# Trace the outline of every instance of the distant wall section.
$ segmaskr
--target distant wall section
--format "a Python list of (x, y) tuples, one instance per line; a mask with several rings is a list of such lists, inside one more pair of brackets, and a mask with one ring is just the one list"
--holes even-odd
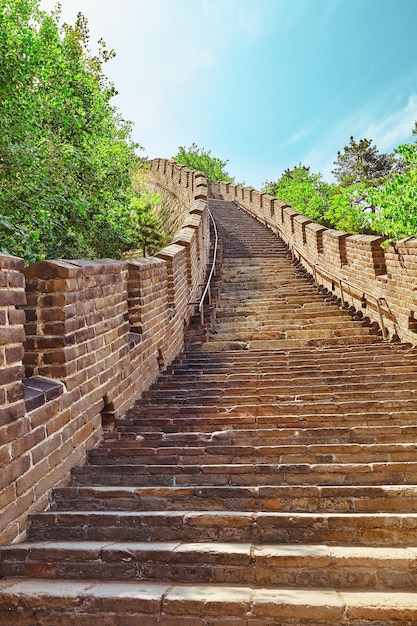
[(298, 259), (319, 285), (323, 285), (341, 299), (346, 306), (350, 305), (380, 325), (387, 338), (395, 336), (406, 342), (417, 343), (417, 239), (409, 238), (398, 241), (393, 245), (384, 248), (385, 237), (365, 235), (355, 235), (326, 228), (295, 212), (291, 206), (267, 194), (241, 186), (222, 182), (211, 185), (211, 196), (234, 202), (269, 227), (287, 243), (295, 259)]

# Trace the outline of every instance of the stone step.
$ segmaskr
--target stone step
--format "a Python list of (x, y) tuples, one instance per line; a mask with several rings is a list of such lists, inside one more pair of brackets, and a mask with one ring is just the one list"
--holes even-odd
[(291, 395), (298, 394), (302, 397), (308, 392), (309, 396), (316, 395), (320, 397), (338, 397), (350, 393), (372, 396), (377, 391), (379, 398), (388, 397), (391, 389), (395, 392), (402, 390), (405, 396), (412, 396), (416, 389), (417, 373), (398, 373), (394, 375), (382, 375), (379, 380), (376, 374), (339, 377), (323, 376), (310, 377), (307, 391), (304, 377), (295, 377), (282, 375), (277, 377), (270, 375), (262, 377), (240, 378), (232, 378), (208, 377), (194, 378), (183, 376), (178, 379), (174, 377), (165, 379), (154, 384), (151, 389), (142, 395), (142, 399), (165, 398), (188, 398), (204, 396), (217, 397), (221, 394), (240, 397), (242, 393), (246, 395), (250, 392), (263, 395), (268, 394)]
[(237, 366), (241, 364), (258, 362), (273, 363), (285, 361), (288, 367), (305, 360), (317, 362), (337, 360), (341, 363), (349, 363), (357, 360), (378, 363), (381, 359), (388, 363), (390, 358), (404, 362), (410, 359), (415, 362), (417, 352), (415, 347), (411, 347), (407, 344), (392, 343), (381, 341), (374, 345), (371, 354), (368, 348), (360, 343), (341, 350), (338, 346), (327, 346), (319, 350), (308, 348), (295, 349), (290, 352), (281, 350), (274, 351), (268, 350), (262, 350), (244, 355), (239, 352), (233, 352), (208, 355), (200, 350), (192, 353), (188, 352), (183, 353), (172, 363), (176, 367), (184, 363), (196, 365), (200, 362), (216, 365), (233, 364)]
[[(247, 384), (258, 380), (260, 385), (265, 381), (270, 381), (279, 386), (281, 381), (305, 385), (305, 378), (313, 386), (319, 383), (329, 386), (335, 384), (347, 384), (353, 381), (362, 380), (366, 385), (368, 382), (377, 383), (379, 375), (382, 388), (387, 381), (399, 379), (407, 381), (408, 375), (412, 381), (417, 371), (416, 364), (401, 362), (395, 363), (391, 366), (381, 363), (378, 367), (377, 363), (352, 363), (347, 367), (337, 362), (310, 363), (305, 362), (289, 367), (285, 362), (266, 365), (259, 361), (259, 367), (257, 371), (257, 363), (233, 367), (234, 364), (219, 366), (204, 364), (192, 366), (178, 366), (175, 370), (167, 369), (154, 384), (151, 389), (162, 387), (171, 383), (179, 387), (189, 381), (200, 384), (217, 382), (229, 387), (240, 382)], [(206, 353), (210, 355), (219, 353)], [(247, 353), (242, 353), (243, 358)]]
[(416, 363), (417, 352), (415, 348), (411, 348), (405, 344), (401, 344), (382, 342), (377, 342), (372, 347), (372, 353), (367, 345), (355, 344), (341, 350), (338, 346), (326, 346), (320, 349), (304, 347), (290, 352), (283, 350), (272, 351), (268, 350), (262, 350), (247, 354), (231, 351), (229, 353), (209, 354), (199, 351), (192, 354), (188, 352), (181, 355), (174, 362), (172, 367), (191, 366), (207, 365), (209, 367), (243, 367), (255, 364), (268, 366), (283, 363), (289, 368), (295, 368), (299, 365), (321, 363), (330, 364), (336, 362), (345, 368), (350, 366), (350, 363), (364, 364), (368, 363), (376, 365), (384, 363), (389, 366), (392, 360), (394, 366), (399, 364)]
[(295, 486), (291, 485), (275, 486), (189, 486), (179, 487), (153, 486), (147, 487), (129, 486), (81, 486), (63, 487), (54, 489), (50, 509), (55, 511), (84, 510), (106, 511), (189, 510), (260, 511), (315, 512), (361, 513), (382, 512), (417, 512), (417, 485), (407, 485), (349, 486)]
[(121, 463), (138, 464), (176, 464), (183, 465), (194, 464), (204, 458), (205, 464), (221, 464), (273, 462), (282, 464), (297, 463), (317, 464), (322, 463), (349, 463), (353, 460), (357, 463), (380, 463), (417, 461), (417, 443), (365, 444), (328, 444), (260, 446), (246, 445), (221, 445), (214, 443), (207, 446), (148, 447), (135, 443), (123, 446), (104, 446), (91, 450), (89, 456), (91, 463), (96, 464), (116, 464)]
[(264, 288), (259, 283), (245, 284), (240, 281), (233, 284), (222, 281), (222, 287), (221, 300), (223, 308), (230, 308), (231, 303), (235, 303), (241, 306), (244, 303), (252, 303), (261, 307), (267, 304), (282, 304), (290, 307), (301, 308), (306, 302), (313, 303), (318, 307), (326, 307), (328, 303), (324, 299), (313, 286), (303, 284), (297, 281), (290, 285), (284, 287), (280, 286)]
[(148, 511), (144, 512), (120, 511), (49, 511), (32, 515), (28, 533), (29, 541), (113, 541), (116, 536), (118, 541), (138, 541), (143, 542), (184, 540), (193, 542), (286, 543), (322, 543), (326, 545), (403, 547), (417, 545), (417, 513), (337, 513), (269, 512), (215, 511)]
[(290, 589), (285, 586), (254, 588), (250, 586), (221, 584), (174, 584), (170, 582), (148, 583), (121, 581), (70, 580), (66, 581), (51, 579), (12, 578), (0, 581), (0, 626), (9, 626), (12, 613), (15, 626), (104, 626), (222, 626), (293, 626), (303, 624), (310, 626), (333, 626), (337, 624), (355, 626), (410, 626), (417, 621), (417, 593), (392, 590), (388, 595), (385, 591), (298, 587)]
[[(260, 377), (254, 376), (245, 380), (244, 376), (232, 378), (226, 377), (222, 379), (216, 375), (198, 378), (184, 376), (167, 378), (154, 384), (150, 390), (144, 393), (142, 397), (150, 400), (154, 397), (187, 398), (211, 395), (215, 397), (222, 393), (232, 396), (238, 396), (249, 391), (265, 394), (293, 395), (306, 393), (306, 386), (303, 377), (281, 376), (277, 378), (271, 375)], [(317, 394), (331, 396), (346, 393), (367, 392), (370, 397), (376, 392), (382, 396), (388, 394), (388, 388), (397, 391), (402, 389), (406, 395), (415, 391), (417, 380), (417, 373), (398, 373), (394, 375), (382, 375), (380, 382), (376, 374), (350, 376), (342, 377), (319, 376), (313, 377), (309, 380), (308, 391), (310, 395)], [(386, 387), (383, 383), (389, 383)]]
[(325, 318), (306, 318), (294, 320), (290, 318), (276, 319), (266, 319), (260, 315), (256, 317), (234, 319), (226, 321), (222, 321), (217, 316), (217, 321), (212, 332), (212, 337), (221, 334), (227, 333), (231, 335), (244, 332), (251, 333), (255, 331), (269, 333), (274, 331), (293, 333), (295, 338), (297, 337), (296, 333), (300, 334), (302, 331), (306, 334), (325, 330), (334, 332), (348, 329), (349, 328), (357, 334), (369, 334), (366, 328), (362, 327), (360, 323), (346, 320), (336, 320)]
[(170, 415), (160, 417), (165, 412), (156, 406), (152, 412), (149, 406), (145, 412), (139, 408), (133, 413), (117, 423), (120, 431), (130, 432), (135, 431), (139, 436), (141, 432), (163, 432), (167, 433), (192, 432), (228, 430), (232, 427), (255, 430), (259, 428), (263, 429), (272, 427), (292, 430), (298, 427), (300, 430), (331, 427), (333, 423), (335, 428), (341, 428), (360, 427), (363, 423), (365, 414), (368, 426), (387, 426), (391, 425), (408, 427), (412, 428), (415, 422), (415, 409), (399, 411), (395, 406), (392, 410), (367, 412), (365, 408), (351, 413), (306, 414), (301, 411), (297, 413), (254, 415), (250, 413), (250, 407), (241, 407), (240, 412), (234, 409), (226, 410), (222, 413), (208, 410), (194, 408), (188, 412), (184, 406), (177, 409), (170, 407)]
[(135, 410), (130, 412), (129, 417), (133, 415), (146, 415), (149, 419), (153, 414), (161, 412), (167, 416), (182, 415), (211, 415), (215, 416), (224, 412), (228, 416), (240, 416), (249, 415), (258, 417), (263, 416), (275, 417), (282, 416), (284, 420), (283, 424), (288, 421), (289, 414), (297, 416), (302, 415), (305, 422), (309, 416), (321, 416), (324, 420), (329, 415), (338, 414), (341, 421), (350, 422), (349, 414), (359, 414), (362, 418), (366, 414), (376, 413), (383, 414), (410, 412), (417, 410), (417, 402), (416, 391), (407, 390), (407, 396), (401, 399), (401, 392), (393, 390), (390, 398), (388, 390), (381, 393), (381, 400), (374, 392), (373, 399), (369, 399), (369, 393), (359, 394), (357, 400), (347, 393), (341, 393), (336, 397), (317, 394), (299, 394), (292, 396), (285, 394), (281, 396), (267, 395), (258, 397), (253, 395), (235, 396), (220, 395), (216, 396), (198, 396), (190, 398), (177, 398), (174, 406), (165, 398), (154, 397), (142, 400)]
[(352, 485), (417, 484), (417, 462), (365, 463), (331, 463), (309, 464), (305, 463), (289, 464), (268, 463), (246, 464), (203, 464), (195, 465), (159, 464), (155, 465), (125, 464), (119, 463), (113, 464), (101, 464), (81, 466), (73, 469), (72, 480), (75, 485), (172, 486), (234, 485), (239, 486), (267, 485), (271, 486), (288, 485)]
[(287, 340), (310, 342), (317, 340), (323, 341), (339, 339), (345, 341), (349, 339), (351, 343), (361, 337), (370, 337), (367, 329), (362, 327), (355, 327), (345, 323), (341, 328), (339, 324), (332, 328), (326, 325), (319, 328), (313, 326), (301, 329), (288, 329), (287, 323), (282, 325), (277, 324), (272, 329), (268, 329), (261, 326), (250, 328), (243, 328), (236, 324), (233, 330), (229, 330), (215, 329), (209, 342), (204, 343), (204, 349), (206, 349), (207, 344), (225, 342), (243, 341), (248, 343), (254, 341), (264, 341), (270, 339), (274, 341), (289, 341)]
[(82, 543), (63, 541), (46, 541), (11, 546), (0, 550), (0, 577), (5, 570), (9, 577), (31, 577), (57, 579), (80, 579), (159, 582), (160, 580), (184, 583), (221, 583), (247, 585), (258, 587), (269, 585), (297, 587), (301, 584), (341, 589), (404, 590), (415, 591), (417, 584), (416, 547), (394, 548), (380, 547), (270, 544), (193, 542), (180, 541), (154, 542), (124, 542), (86, 541)]
[(341, 444), (357, 443), (361, 444), (392, 443), (402, 442), (414, 445), (417, 439), (417, 425), (403, 426), (396, 426), (392, 424), (384, 426), (325, 427), (317, 428), (244, 428), (240, 425), (236, 424), (233, 428), (215, 431), (195, 431), (181, 432), (143, 431), (140, 435), (134, 429), (132, 432), (120, 430), (106, 434), (104, 438), (105, 444), (109, 443), (123, 447), (126, 442), (139, 447), (146, 445), (157, 445), (158, 447), (208, 445), (212, 444), (219, 445), (300, 445), (325, 444), (329, 441), (334, 440)]
[[(211, 340), (202, 344), (202, 349), (207, 352), (216, 352), (240, 350), (264, 350), (268, 349), (275, 350), (289, 350), (306, 346), (311, 346), (322, 347), (331, 345), (336, 346), (344, 346), (355, 345), (360, 340), (354, 336), (342, 336), (340, 337), (305, 339), (255, 339), (249, 340), (243, 339), (229, 341)], [(360, 337), (361, 344), (373, 344), (376, 340), (375, 336), (366, 334)]]
[[(400, 384), (394, 384), (392, 389), (387, 389), (378, 390), (376, 385), (365, 387), (359, 384), (355, 386), (337, 387), (330, 387), (325, 385), (320, 388), (308, 388), (304, 385), (275, 387), (265, 386), (226, 387), (195, 389), (172, 394), (172, 399), (180, 407), (185, 403), (189, 408), (195, 406), (200, 407), (214, 404), (214, 409), (219, 409), (223, 406), (256, 406), (261, 407), (265, 405), (272, 406), (276, 409), (285, 404), (287, 409), (295, 403), (305, 403), (307, 413), (311, 412), (310, 403), (316, 402), (336, 405), (348, 409), (362, 405), (377, 406), (381, 407), (385, 404), (391, 408), (396, 401), (399, 409), (405, 403), (409, 404), (417, 399), (416, 390), (407, 385), (402, 393)], [(162, 390), (145, 396), (138, 405), (145, 411), (148, 407), (157, 407), (171, 403), (170, 393), (166, 393)]]
[[(243, 362), (239, 365), (234, 363), (226, 364), (195, 363), (187, 365), (186, 363), (177, 365), (175, 369), (169, 368), (158, 377), (161, 384), (170, 380), (175, 383), (178, 378), (178, 386), (181, 380), (210, 381), (222, 381), (227, 384), (235, 380), (257, 380), (261, 381), (271, 379), (278, 384), (280, 380), (298, 380), (302, 377), (308, 377), (308, 382), (315, 384), (317, 378), (331, 378), (330, 384), (334, 382), (332, 378), (341, 379), (362, 376), (365, 381), (368, 376), (377, 377), (379, 372), (383, 383), (385, 377), (394, 376), (403, 376), (407, 374), (415, 375), (417, 368), (417, 364), (411, 362), (399, 361), (390, 365), (383, 363), (357, 361), (343, 364), (334, 359), (327, 362), (301, 361), (290, 366), (284, 360), (268, 364), (261, 361), (247, 364)], [(209, 356), (217, 355), (223, 353), (205, 353)], [(243, 361), (249, 353), (241, 353)]]
[(280, 321), (286, 319), (290, 321), (296, 316), (300, 321), (318, 318), (325, 320), (332, 320), (340, 323), (342, 320), (354, 323), (365, 323), (363, 319), (356, 318), (354, 319), (342, 308), (335, 308), (329, 303), (318, 300), (314, 302), (308, 302), (308, 307), (304, 301), (297, 302), (295, 301), (289, 302), (284, 299), (275, 297), (265, 298), (259, 296), (253, 299), (235, 300), (225, 298), (222, 303), (216, 311), (216, 320), (226, 323), (235, 319), (237, 322), (242, 319), (260, 319)]

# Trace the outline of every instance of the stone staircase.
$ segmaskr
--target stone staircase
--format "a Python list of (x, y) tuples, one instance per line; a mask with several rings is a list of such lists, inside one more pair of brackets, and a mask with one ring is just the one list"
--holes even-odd
[[(290, 255), (284, 243), (259, 224), (254, 225), (254, 220), (243, 210), (230, 211), (228, 203), (212, 201), (211, 209), (219, 224), (219, 229), (224, 245), (224, 255), (222, 267), (222, 292), (219, 306), (216, 312), (217, 321), (212, 338), (202, 349), (212, 351), (235, 349), (284, 349), (304, 346), (335, 345), (375, 342), (375, 338), (363, 325), (353, 320), (347, 312), (335, 308), (333, 295), (323, 298), (301, 266), (289, 263)], [(223, 223), (222, 217), (227, 210), (227, 221)]]
[(2, 548), (0, 557), (0, 625), (35, 626), (183, 626), (390, 625), (417, 625), (417, 351), (409, 345), (383, 342), (369, 322), (340, 308), (330, 293), (318, 293), (299, 267), (291, 265), (286, 247), (265, 228), (229, 203), (210, 201), (223, 239), (223, 266), (220, 301), (211, 339), (180, 356), (91, 453), (88, 465), (74, 468), (67, 486), (54, 489), (49, 509), (31, 516), (27, 542)]

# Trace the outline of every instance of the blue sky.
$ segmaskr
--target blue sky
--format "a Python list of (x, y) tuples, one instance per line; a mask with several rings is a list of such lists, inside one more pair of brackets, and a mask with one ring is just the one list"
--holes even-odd
[[(414, 140), (411, 131), (417, 118), (417, 0), (117, 0), (61, 0), (64, 21), (73, 23), (78, 9), (88, 18), (93, 43), (101, 37), (117, 51), (117, 57), (106, 65), (105, 71), (120, 93), (114, 101), (124, 117), (135, 122), (133, 134), (149, 157), (173, 157), (180, 145), (187, 146), (193, 143), (211, 150), (213, 155), (229, 160), (227, 170), (236, 180), (260, 188), (264, 180), (276, 180), (285, 169), (301, 162), (331, 181), (334, 158), (351, 137), (372, 139), (381, 151), (390, 151), (399, 144)], [(55, 6), (55, 0), (41, 0), (41, 7), (49, 10)]]

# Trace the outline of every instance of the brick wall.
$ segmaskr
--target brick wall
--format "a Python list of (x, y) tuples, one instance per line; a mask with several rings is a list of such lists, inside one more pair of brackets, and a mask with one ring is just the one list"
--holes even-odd
[(290, 248), (294, 255), (315, 278), (318, 283), (323, 285), (345, 301), (346, 305), (351, 305), (374, 321), (381, 325), (381, 316), (388, 338), (396, 335), (403, 341), (417, 344), (417, 239), (410, 238), (399, 241), (388, 247), (383, 247), (384, 238), (378, 236), (354, 235), (325, 228), (300, 215), (285, 203), (259, 191), (221, 182), (211, 186), (209, 195), (235, 202), (280, 235)]
[(183, 347), (185, 327), (192, 313), (204, 279), (210, 246), (207, 204), (207, 184), (202, 175), (167, 161), (151, 162), (149, 175), (155, 186), (177, 197), (182, 227), (171, 244), (152, 257), (126, 262), (113, 261), (57, 260), (43, 261), (25, 268), (21, 259), (0, 254), (0, 544), (24, 538), (28, 514), (45, 506), (51, 488), (68, 480), (70, 469), (85, 460), (87, 451), (99, 442), (104, 427), (109, 428), (153, 382), (161, 369), (167, 366)]

